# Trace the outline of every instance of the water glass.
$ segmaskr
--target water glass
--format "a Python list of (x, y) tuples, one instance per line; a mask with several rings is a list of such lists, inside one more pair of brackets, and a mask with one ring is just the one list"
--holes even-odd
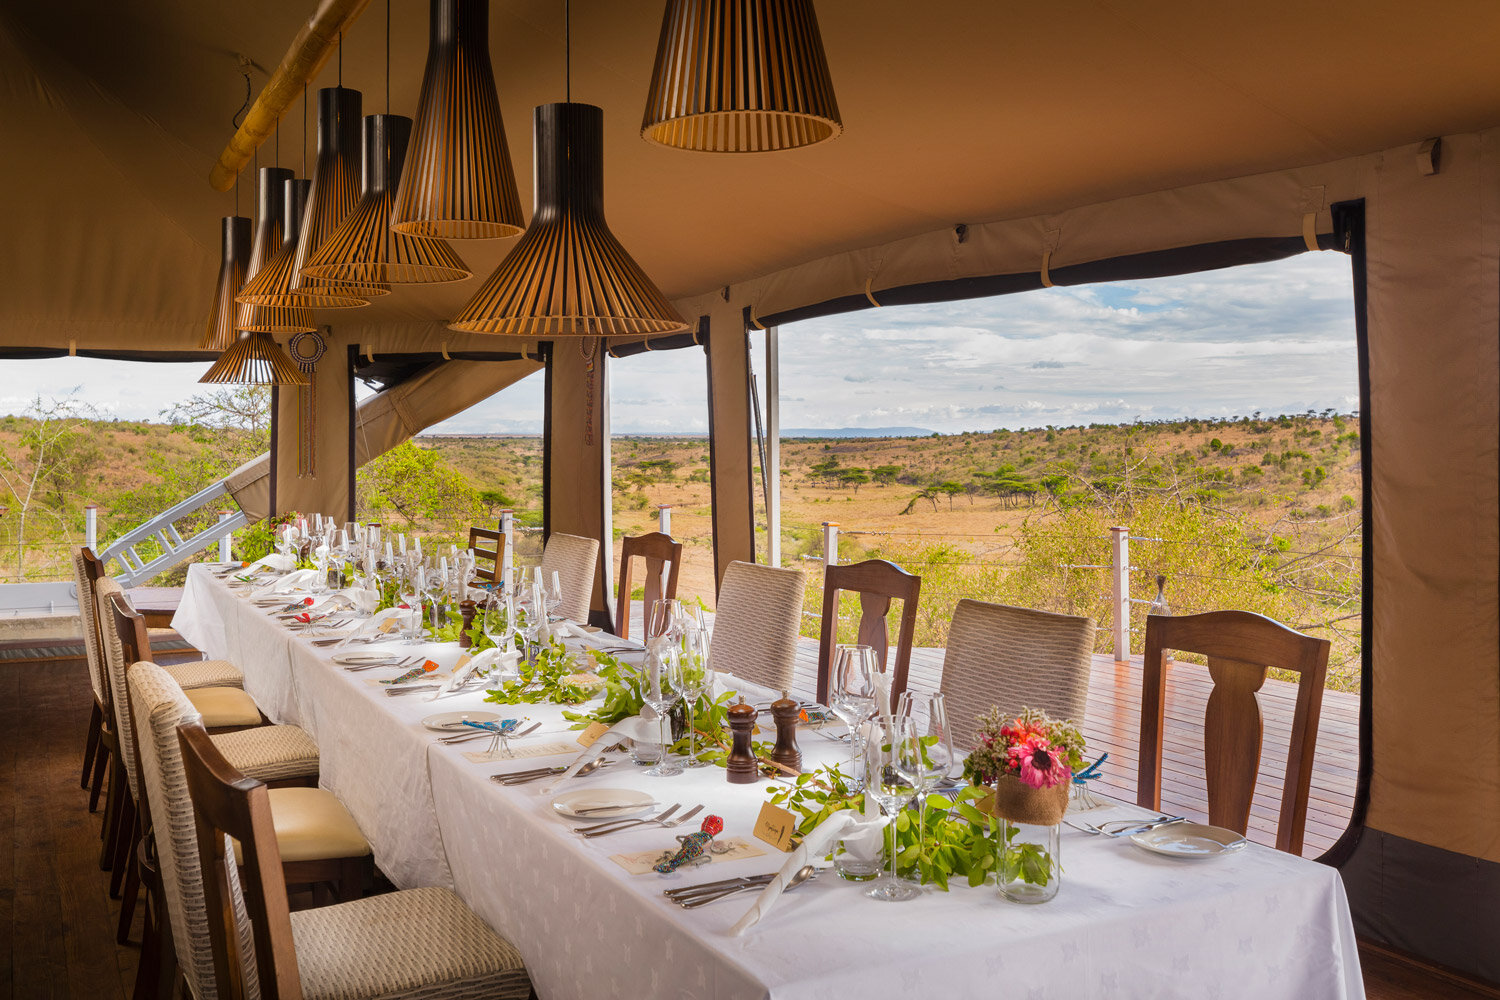
[(878, 659), (872, 647), (860, 645), (840, 645), (835, 648), (834, 659), (830, 681), (830, 708), (847, 726), (851, 735), (851, 787), (859, 788), (861, 762), (860, 737), (862, 724), (875, 712), (876, 692), (875, 676)]
[(916, 881), (921, 882), (920, 862), (925, 840), (926, 799), (931, 790), (949, 776), (955, 760), (951, 729), (948, 723), (944, 695), (940, 692), (925, 695), (908, 691), (901, 694), (896, 713), (897, 720), (909, 726), (918, 743), (919, 756), (916, 765), (916, 792), (914, 797), (917, 809), (918, 853)]
[(661, 638), (648, 642), (645, 660), (645, 674), (643, 688), (644, 701), (657, 713), (660, 721), (662, 752), (660, 761), (645, 774), (653, 776), (671, 776), (683, 774), (683, 768), (672, 760), (670, 753), (670, 712), (684, 692), (681, 659), (676, 644)]
[(905, 901), (922, 894), (919, 887), (897, 877), (896, 819), (913, 797), (917, 789), (922, 745), (910, 722), (893, 718), (889, 726), (878, 722), (864, 747), (865, 777), (865, 795), (873, 795), (887, 819), (889, 870), (866, 891), (865, 896), (884, 901)]
[(680, 647), (682, 659), (682, 685), (686, 703), (686, 719), (690, 743), (689, 754), (684, 764), (690, 768), (705, 766), (708, 762), (698, 759), (696, 751), (696, 733), (694, 721), (696, 702), (706, 695), (711, 705), (715, 695), (715, 675), (708, 665), (708, 635), (689, 618), (684, 626)]

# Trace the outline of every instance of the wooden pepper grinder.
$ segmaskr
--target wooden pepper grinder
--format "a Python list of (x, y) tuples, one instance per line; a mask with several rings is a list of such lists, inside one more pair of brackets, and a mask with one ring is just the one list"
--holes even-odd
[(759, 780), (759, 768), (751, 747), (752, 735), (758, 714), (753, 707), (742, 701), (728, 709), (727, 716), (732, 735), (732, 745), (726, 764), (727, 780), (731, 783), (753, 783)]
[(776, 743), (771, 755), (771, 760), (792, 772), (801, 773), (802, 758), (798, 748), (796, 734), (800, 713), (800, 703), (790, 699), (784, 690), (781, 699), (773, 702), (770, 707), (776, 726)]
[(461, 615), (461, 627), (458, 641), (461, 649), (469, 649), (472, 645), (472, 640), (469, 633), (477, 610), (476, 602), (467, 599), (460, 602), (459, 606)]

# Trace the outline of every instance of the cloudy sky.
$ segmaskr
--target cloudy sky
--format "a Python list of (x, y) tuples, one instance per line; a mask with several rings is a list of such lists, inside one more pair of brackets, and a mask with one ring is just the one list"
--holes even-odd
[[(946, 432), (1172, 418), (1357, 408), (1357, 388), (1352, 297), (1348, 258), (1321, 252), (1281, 261), (1183, 277), (1042, 290), (994, 298), (923, 306), (885, 307), (781, 328), (782, 425), (786, 428), (915, 427)], [(192, 396), (205, 365), (144, 365), (87, 359), (0, 362), (0, 413), (22, 412), (35, 395), (60, 396), (75, 390), (102, 411), (127, 418), (156, 418), (165, 402)], [(707, 430), (704, 359), (700, 349), (643, 354), (610, 363), (615, 433), (701, 433)], [(540, 429), (541, 379), (539, 374), (433, 429), (446, 432), (535, 432)], [(765, 378), (761, 339), (755, 335), (756, 368)]]

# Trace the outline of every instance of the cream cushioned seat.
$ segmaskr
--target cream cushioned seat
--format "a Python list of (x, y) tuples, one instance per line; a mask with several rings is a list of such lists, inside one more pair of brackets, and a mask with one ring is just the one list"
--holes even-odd
[(240, 669), (228, 660), (201, 660), (172, 664), (161, 665), (185, 690), (206, 687), (234, 687), (243, 688), (244, 677)]
[(205, 687), (183, 692), (188, 700), (202, 717), (205, 728), (216, 728), (258, 725), (261, 721), (259, 709), (253, 699), (239, 687)]
[(289, 779), (312, 777), (319, 773), (319, 748), (301, 727), (286, 725), (272, 725), (230, 733), (214, 734), (211, 738), (225, 758), (238, 770), (248, 776), (267, 783)]
[[(437, 1000), (448, 998), (527, 998), (531, 988), (519, 951), (484, 924), (452, 891), (442, 888), (419, 888), (291, 913), (297, 969), (305, 1000), (365, 1000), (395, 996)], [(413, 935), (422, 937), (421, 947), (412, 947)]]
[(289, 862), (365, 856), (371, 853), (371, 847), (347, 810), (331, 792), (321, 788), (290, 787), (268, 789), (276, 838), (283, 862)]

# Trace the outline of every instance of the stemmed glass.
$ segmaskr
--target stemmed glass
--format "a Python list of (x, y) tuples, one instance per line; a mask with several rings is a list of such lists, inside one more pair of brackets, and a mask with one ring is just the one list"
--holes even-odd
[(704, 767), (709, 762), (698, 759), (696, 752), (696, 732), (694, 722), (694, 712), (697, 700), (706, 694), (711, 704), (714, 697), (715, 677), (708, 664), (708, 636), (704, 630), (689, 619), (683, 626), (680, 647), (683, 660), (681, 671), (682, 675), (682, 686), (686, 707), (686, 720), (690, 743), (689, 754), (684, 763), (687, 768)]
[(422, 571), (420, 564), (414, 565), (409, 562), (402, 562), (396, 569), (396, 575), (401, 601), (409, 610), (403, 629), (408, 645), (419, 644), (422, 640)]
[(315, 543), (311, 555), (316, 574), (311, 591), (319, 594), (327, 592), (327, 567), (329, 556), (329, 546), (325, 537), (318, 534), (315, 538)]
[[(919, 758), (917, 762), (915, 803), (917, 807), (918, 863), (915, 882), (921, 883), (920, 861), (925, 837), (925, 805), (928, 794), (949, 775), (955, 759), (951, 730), (947, 720), (944, 696), (940, 691), (925, 696), (908, 691), (902, 693), (897, 711), (897, 720), (910, 724), (913, 735), (918, 739)], [(925, 707), (925, 719), (919, 719), (917, 715), (919, 707)]]
[(683, 768), (672, 760), (669, 753), (670, 743), (670, 711), (684, 693), (682, 664), (677, 645), (668, 639), (657, 638), (648, 643), (645, 661), (645, 684), (643, 688), (644, 701), (657, 712), (661, 729), (661, 757), (655, 766), (644, 773), (653, 776), (671, 776), (683, 774)]
[(546, 596), (550, 608), (560, 614), (560, 610), (562, 603), (563, 595), (559, 572), (554, 569), (546, 590)]
[(682, 630), (682, 603), (675, 599), (659, 599), (652, 604), (646, 624), (646, 634), (648, 638), (662, 638), (674, 642), (680, 638)]
[(877, 657), (872, 647), (859, 645), (841, 645), (836, 647), (830, 683), (830, 708), (847, 726), (851, 735), (851, 782), (854, 787), (859, 787), (859, 766), (861, 762), (861, 725), (875, 712)]
[(549, 612), (547, 596), (544, 588), (533, 583), (531, 587), (531, 605), (523, 633), (527, 645), (526, 658), (528, 663), (533, 663), (540, 651), (539, 647), (549, 634)]
[(920, 887), (897, 877), (896, 818), (916, 793), (921, 759), (921, 743), (910, 720), (895, 717), (888, 725), (878, 723), (864, 747), (865, 775), (865, 794), (875, 797), (887, 819), (889, 870), (866, 891), (865, 896), (884, 901), (905, 901), (921, 895)]
[(286, 524), (279, 527), (276, 531), (274, 541), (276, 551), (283, 556), (292, 556), (297, 549), (298, 530), (295, 524)]

